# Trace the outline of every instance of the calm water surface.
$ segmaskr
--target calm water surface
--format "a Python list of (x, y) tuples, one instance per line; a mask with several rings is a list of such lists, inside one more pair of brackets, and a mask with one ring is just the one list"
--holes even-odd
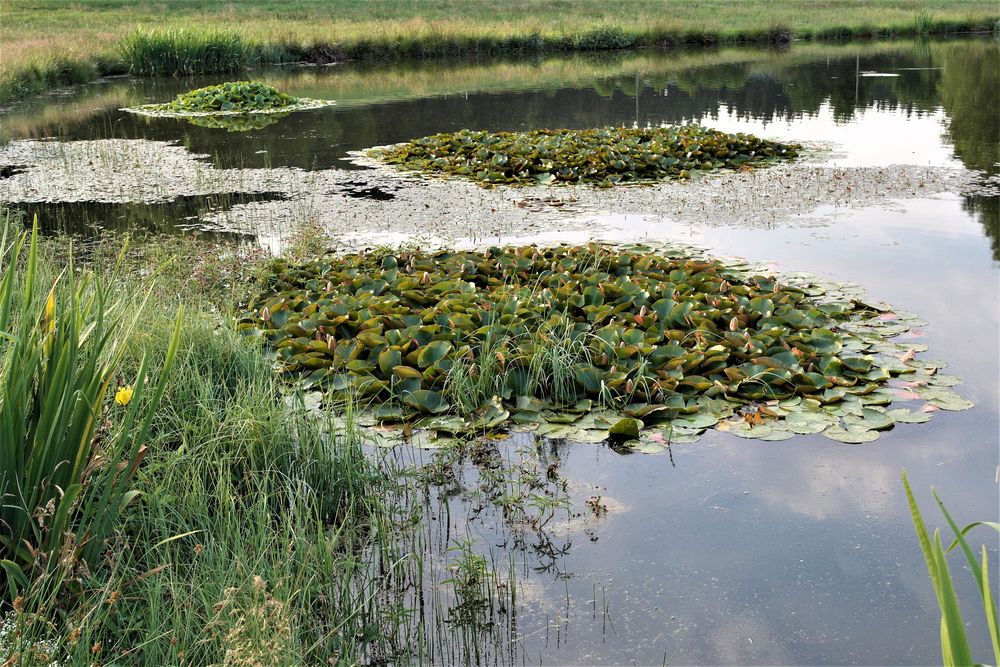
[[(928, 489), (934, 485), (960, 523), (998, 519), (1000, 283), (998, 198), (951, 193), (880, 208), (816, 211), (822, 226), (749, 229), (680, 224), (635, 212), (608, 220), (616, 239), (668, 238), (702, 245), (720, 254), (774, 261), (777, 268), (859, 283), (875, 297), (925, 318), (919, 341), (967, 382), (958, 390), (978, 403), (969, 413), (938, 413), (928, 425), (900, 425), (872, 444), (851, 447), (810, 435), (776, 443), (748, 441), (709, 431), (698, 444), (674, 446), (670, 456), (621, 455), (604, 446), (556, 442), (538, 443), (570, 482), (577, 501), (596, 493), (613, 500), (615, 509), (584, 532), (560, 537), (568, 547), (555, 566), (533, 571), (541, 559), (530, 552), (512, 659), (529, 664), (841, 664), (928, 664), (939, 662), (937, 607), (914, 536), (898, 475), (906, 467), (930, 522), (938, 524)], [(116, 110), (128, 104), (156, 101), (216, 80), (142, 82), (111, 80), (9, 109), (0, 119), (7, 137), (57, 137), (62, 140), (115, 137), (177, 141), (221, 166), (294, 166), (307, 169), (354, 168), (342, 159), (348, 151), (463, 127), (493, 130), (698, 122), (726, 130), (749, 130), (771, 137), (835, 143), (830, 163), (845, 166), (925, 165), (970, 168), (996, 177), (1000, 152), (1000, 45), (995, 41), (794, 46), (785, 52), (724, 50), (679, 54), (620, 54), (599, 58), (414, 66), (317, 68), (264, 74), (292, 94), (337, 99), (337, 107), (290, 116), (259, 130), (237, 134), (166, 119), (144, 120)], [(957, 582), (978, 660), (990, 656), (971, 579), (955, 559)], [(477, 535), (483, 549), (500, 547), (503, 531), (483, 520), (469, 525), (458, 510), (450, 518), (455, 535)], [(997, 564), (997, 535), (981, 532), (974, 541), (986, 541)]]

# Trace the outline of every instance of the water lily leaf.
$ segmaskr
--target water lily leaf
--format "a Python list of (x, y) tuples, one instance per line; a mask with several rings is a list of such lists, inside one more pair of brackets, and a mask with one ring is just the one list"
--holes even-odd
[(471, 429), (478, 431), (489, 430), (498, 426), (504, 422), (510, 417), (510, 413), (500, 405), (499, 398), (495, 397), (483, 405), (469, 417), (469, 425)]
[(422, 412), (436, 414), (446, 411), (449, 407), (442, 394), (438, 392), (430, 390), (417, 390), (411, 392), (403, 393), (402, 399), (405, 404)]
[(672, 409), (665, 405), (635, 404), (626, 406), (622, 411), (627, 415), (638, 418), (644, 418), (651, 414), (671, 411)]
[(812, 434), (819, 433), (837, 422), (837, 418), (828, 416), (824, 413), (806, 411), (790, 412), (784, 419), (785, 425), (790, 432), (798, 434)]
[(764, 441), (782, 441), (790, 439), (794, 437), (794, 433), (786, 430), (774, 429), (773, 426), (771, 432), (761, 435), (758, 431), (754, 438)]
[(945, 387), (951, 387), (956, 386), (962, 383), (962, 379), (953, 375), (939, 374), (935, 374), (930, 377), (929, 383), (935, 385)]
[(515, 404), (516, 411), (537, 413), (541, 412), (546, 406), (546, 402), (534, 397), (521, 395), (517, 397)]
[(582, 416), (582, 413), (576, 412), (555, 412), (550, 410), (546, 410), (541, 413), (544, 419), (549, 422), (556, 424), (571, 424), (580, 420)]
[(872, 430), (862, 430), (852, 431), (846, 430), (838, 426), (831, 426), (822, 432), (822, 435), (830, 439), (847, 444), (861, 444), (871, 442), (878, 439), (879, 435), (878, 431)]
[(894, 400), (895, 396), (892, 392), (880, 388), (879, 390), (860, 396), (861, 403), (865, 405), (877, 405), (881, 406), (888, 405)]
[(638, 453), (653, 455), (662, 453), (665, 449), (665, 445), (657, 444), (657, 443), (644, 440), (640, 440), (630, 444), (631, 449)]
[(662, 431), (649, 434), (647, 436), (655, 442), (662, 442), (666, 444), (691, 444), (699, 441), (704, 430), (700, 429), (695, 430), (679, 428), (672, 428), (668, 427)]
[(446, 341), (439, 340), (433, 341), (421, 348), (417, 356), (418, 364), (420, 368), (425, 368), (441, 360), (452, 350), (452, 344)]
[(705, 429), (716, 425), (719, 421), (719, 417), (709, 414), (699, 412), (694, 414), (681, 416), (675, 418), (670, 421), (671, 425), (677, 428), (696, 429)]
[(970, 409), (975, 405), (973, 401), (964, 398), (953, 392), (941, 389), (934, 392), (928, 396), (928, 390), (924, 390), (919, 393), (932, 405), (944, 410), (953, 411), (962, 411)]
[(427, 430), (421, 430), (419, 431), (414, 431), (410, 437), (409, 441), (412, 446), (422, 449), (437, 449), (461, 445), (462, 440), (453, 437), (442, 436), (435, 432)]
[(932, 415), (927, 412), (916, 412), (903, 408), (888, 410), (886, 414), (899, 423), (924, 423), (930, 421)]
[(637, 439), (642, 428), (643, 424), (640, 420), (633, 418), (623, 418), (609, 428), (608, 432), (611, 439), (624, 440)]
[(421, 372), (409, 366), (401, 365), (392, 367), (392, 375), (396, 378), (401, 380), (412, 379), (419, 379), (422, 377)]
[(470, 424), (464, 419), (457, 416), (442, 416), (422, 421), (419, 425), (420, 428), (456, 435), (470, 431)]
[(396, 404), (385, 403), (376, 407), (373, 414), (376, 420), (390, 422), (402, 422), (411, 418), (417, 414), (416, 410)]
[(849, 428), (852, 426), (864, 430), (882, 430), (892, 428), (895, 423), (893, 417), (886, 412), (865, 407), (861, 415), (848, 415), (844, 417), (844, 423), (850, 426), (847, 430), (857, 430)]
[(608, 440), (609, 435), (606, 430), (586, 428), (580, 428), (566, 438), (571, 441), (583, 444), (598, 444)]
[(394, 368), (401, 365), (402, 359), (402, 355), (399, 350), (391, 349), (386, 349), (379, 353), (378, 360), (378, 364), (380, 369), (385, 376), (391, 375)]
[[(718, 423), (718, 429), (743, 438), (752, 439), (762, 439), (774, 435), (776, 432), (770, 424), (762, 424), (752, 425), (742, 418), (723, 421)], [(786, 433), (790, 436), (791, 434), (786, 431), (780, 431), (777, 433)]]

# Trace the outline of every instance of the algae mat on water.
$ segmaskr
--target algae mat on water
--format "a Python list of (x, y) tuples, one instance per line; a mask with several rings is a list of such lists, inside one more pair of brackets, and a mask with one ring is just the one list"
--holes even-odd
[[(815, 432), (846, 443), (869, 442), (898, 422), (925, 422), (933, 409), (962, 410), (972, 405), (949, 389), (961, 380), (937, 373), (944, 363), (916, 359), (923, 346), (888, 340), (909, 330), (916, 317), (864, 300), (861, 291), (848, 285), (823, 284), (804, 274), (777, 276), (745, 263), (721, 261), (682, 247), (659, 252), (643, 246), (592, 246), (492, 248), (485, 251), (375, 252), (326, 257), (299, 265), (276, 259), (262, 292), (250, 300), (239, 327), (261, 337), (274, 349), (283, 372), (304, 387), (368, 405), (370, 423), (408, 423), (418, 429), (451, 434), (482, 432), (505, 424), (537, 429), (540, 434), (586, 440), (633, 437), (641, 429), (640, 450), (653, 452), (671, 442), (690, 441), (712, 426), (743, 437), (778, 440)], [(894, 400), (920, 402), (907, 408), (887, 409)]]
[(730, 134), (694, 125), (657, 128), (605, 128), (581, 130), (539, 130), (528, 132), (491, 132), (467, 130), (438, 134), (391, 146), (374, 148), (366, 152), (369, 157), (404, 169), (464, 177), (485, 185), (505, 184), (528, 185), (568, 183), (588, 183), (607, 188), (616, 184), (687, 178), (695, 171), (750, 168), (797, 156), (800, 146), (769, 141), (744, 133)]

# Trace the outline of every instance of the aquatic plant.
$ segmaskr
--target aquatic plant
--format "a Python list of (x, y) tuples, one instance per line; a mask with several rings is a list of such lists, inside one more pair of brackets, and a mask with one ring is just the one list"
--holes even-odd
[(942, 654), (942, 664), (946, 666), (980, 664), (973, 660), (966, 633), (966, 626), (953, 585), (946, 555), (956, 547), (960, 547), (975, 581), (980, 597), (996, 664), (1000, 664), (1000, 633), (996, 603), (993, 598), (988, 566), (987, 545), (981, 546), (981, 560), (977, 561), (965, 535), (975, 527), (982, 526), (1000, 531), (1000, 524), (993, 522), (975, 522), (960, 529), (935, 491), (932, 491), (935, 500), (955, 536), (954, 540), (946, 550), (943, 546), (939, 530), (935, 529), (932, 539), (928, 532), (904, 470), (901, 477), (915, 529), (941, 613), (940, 630), (940, 639)]
[(231, 131), (244, 131), (261, 128), (271, 124), (291, 112), (319, 108), (333, 104), (331, 100), (318, 100), (307, 98), (295, 98), (262, 83), (245, 81), (238, 81), (204, 87), (179, 95), (172, 101), (160, 104), (147, 104), (122, 110), (148, 116), (181, 118), (198, 125), (221, 128)]
[(769, 141), (744, 133), (730, 134), (694, 125), (657, 128), (605, 128), (582, 130), (539, 130), (528, 132), (491, 132), (467, 130), (432, 135), (392, 146), (375, 148), (368, 151), (369, 156), (404, 169), (461, 176), (485, 185), (501, 184), (542, 185), (562, 183), (591, 183), (606, 187), (614, 184), (689, 177), (694, 171), (747, 168), (797, 156), (800, 146)]
[(242, 113), (280, 109), (295, 104), (297, 99), (262, 83), (243, 81), (237, 81), (204, 87), (179, 95), (171, 102), (155, 106), (164, 111), (193, 112), (204, 112), (225, 111)]
[(895, 375), (907, 374), (912, 391), (942, 409), (965, 409), (972, 405), (946, 388), (959, 380), (935, 374), (941, 362), (917, 362), (914, 349), (885, 339), (908, 329), (907, 316), (864, 301), (846, 286), (824, 286), (798, 277), (780, 278), (679, 250), (664, 255), (641, 246), (618, 248), (592, 245), (543, 249), (532, 246), (471, 251), (376, 253), (330, 256), (302, 264), (274, 261), (264, 291), (250, 299), (240, 329), (263, 337), (274, 350), (284, 375), (337, 396), (354, 396), (372, 403), (374, 420), (398, 422), (428, 417), (418, 424), (445, 434), (487, 430), (508, 422), (541, 424), (539, 431), (572, 423), (574, 437), (587, 428), (597, 440), (608, 437), (609, 430), (630, 431), (627, 424), (615, 429), (620, 417), (669, 424), (666, 441), (693, 436), (714, 425), (742, 436), (778, 440), (800, 433), (819, 433), (844, 442), (869, 442), (898, 421), (926, 421), (930, 414), (884, 410), (894, 395), (882, 387)]
[(219, 72), (238, 72), (255, 63), (259, 58), (259, 47), (249, 42), (245, 36), (235, 31), (214, 29), (204, 30), (180, 29), (161, 30), (138, 30), (125, 37), (116, 45), (122, 60), (131, 74), (141, 76), (164, 76), (195, 75)]
[[(165, 390), (166, 379), (176, 351), (181, 320), (178, 314), (159, 375), (152, 374), (145, 358), (141, 359), (125, 400), (123, 390), (114, 395), (117, 405), (107, 406), (112, 382), (123, 370), (124, 344), (141, 317), (141, 305), (125, 302), (109, 303), (106, 284), (87, 274), (77, 275), (73, 266), (45, 286), (39, 272), (37, 221), (31, 234), (12, 232), (12, 225), (5, 223), (0, 241), (0, 346), (0, 567), (6, 575), (0, 582), (0, 593), (7, 593), (11, 600), (31, 587), (58, 596), (63, 578), (70, 580), (98, 562), (107, 541), (119, 528), (118, 516), (139, 493), (131, 488), (138, 467), (147, 450), (147, 441), (154, 414)], [(38, 583), (44, 579), (53, 583), (51, 588)]]

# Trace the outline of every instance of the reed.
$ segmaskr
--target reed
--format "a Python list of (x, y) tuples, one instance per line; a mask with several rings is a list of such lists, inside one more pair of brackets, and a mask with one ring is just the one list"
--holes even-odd
[[(154, 415), (164, 391), (181, 324), (179, 315), (169, 335), (159, 373), (153, 373), (144, 357), (138, 360), (134, 374), (117, 390), (126, 341), (141, 317), (142, 305), (126, 298), (114, 298), (101, 276), (76, 275), (72, 265), (51, 280), (42, 280), (38, 258), (38, 222), (29, 236), (6, 225), (0, 244), (0, 339), (0, 462), (0, 562), (6, 574), (6, 585), (1, 588), (11, 600), (30, 592), (58, 596), (65, 578), (73, 578), (75, 568), (95, 566), (124, 509), (138, 494), (132, 487), (134, 475), (147, 450), (146, 443)], [(55, 583), (48, 589), (38, 582)]]
[(931, 492), (955, 537), (948, 549), (944, 548), (939, 529), (935, 529), (932, 537), (928, 532), (904, 470), (902, 476), (911, 516), (941, 613), (940, 632), (942, 656), (942, 662), (945, 666), (974, 664), (965, 629), (966, 625), (953, 585), (947, 554), (959, 546), (975, 580), (981, 600), (988, 634), (992, 645), (995, 663), (1000, 665), (1000, 637), (997, 608), (992, 596), (992, 585), (989, 575), (986, 544), (981, 546), (981, 560), (977, 560), (965, 537), (968, 532), (978, 526), (986, 526), (1000, 531), (1000, 524), (989, 522), (975, 522), (960, 529), (935, 491)]
[(230, 30), (167, 29), (158, 31), (146, 30), (137, 31), (121, 40), (119, 47), (120, 54), (130, 73), (139, 76), (174, 76), (234, 72), (239, 72), (259, 62), (259, 48), (238, 32)]

